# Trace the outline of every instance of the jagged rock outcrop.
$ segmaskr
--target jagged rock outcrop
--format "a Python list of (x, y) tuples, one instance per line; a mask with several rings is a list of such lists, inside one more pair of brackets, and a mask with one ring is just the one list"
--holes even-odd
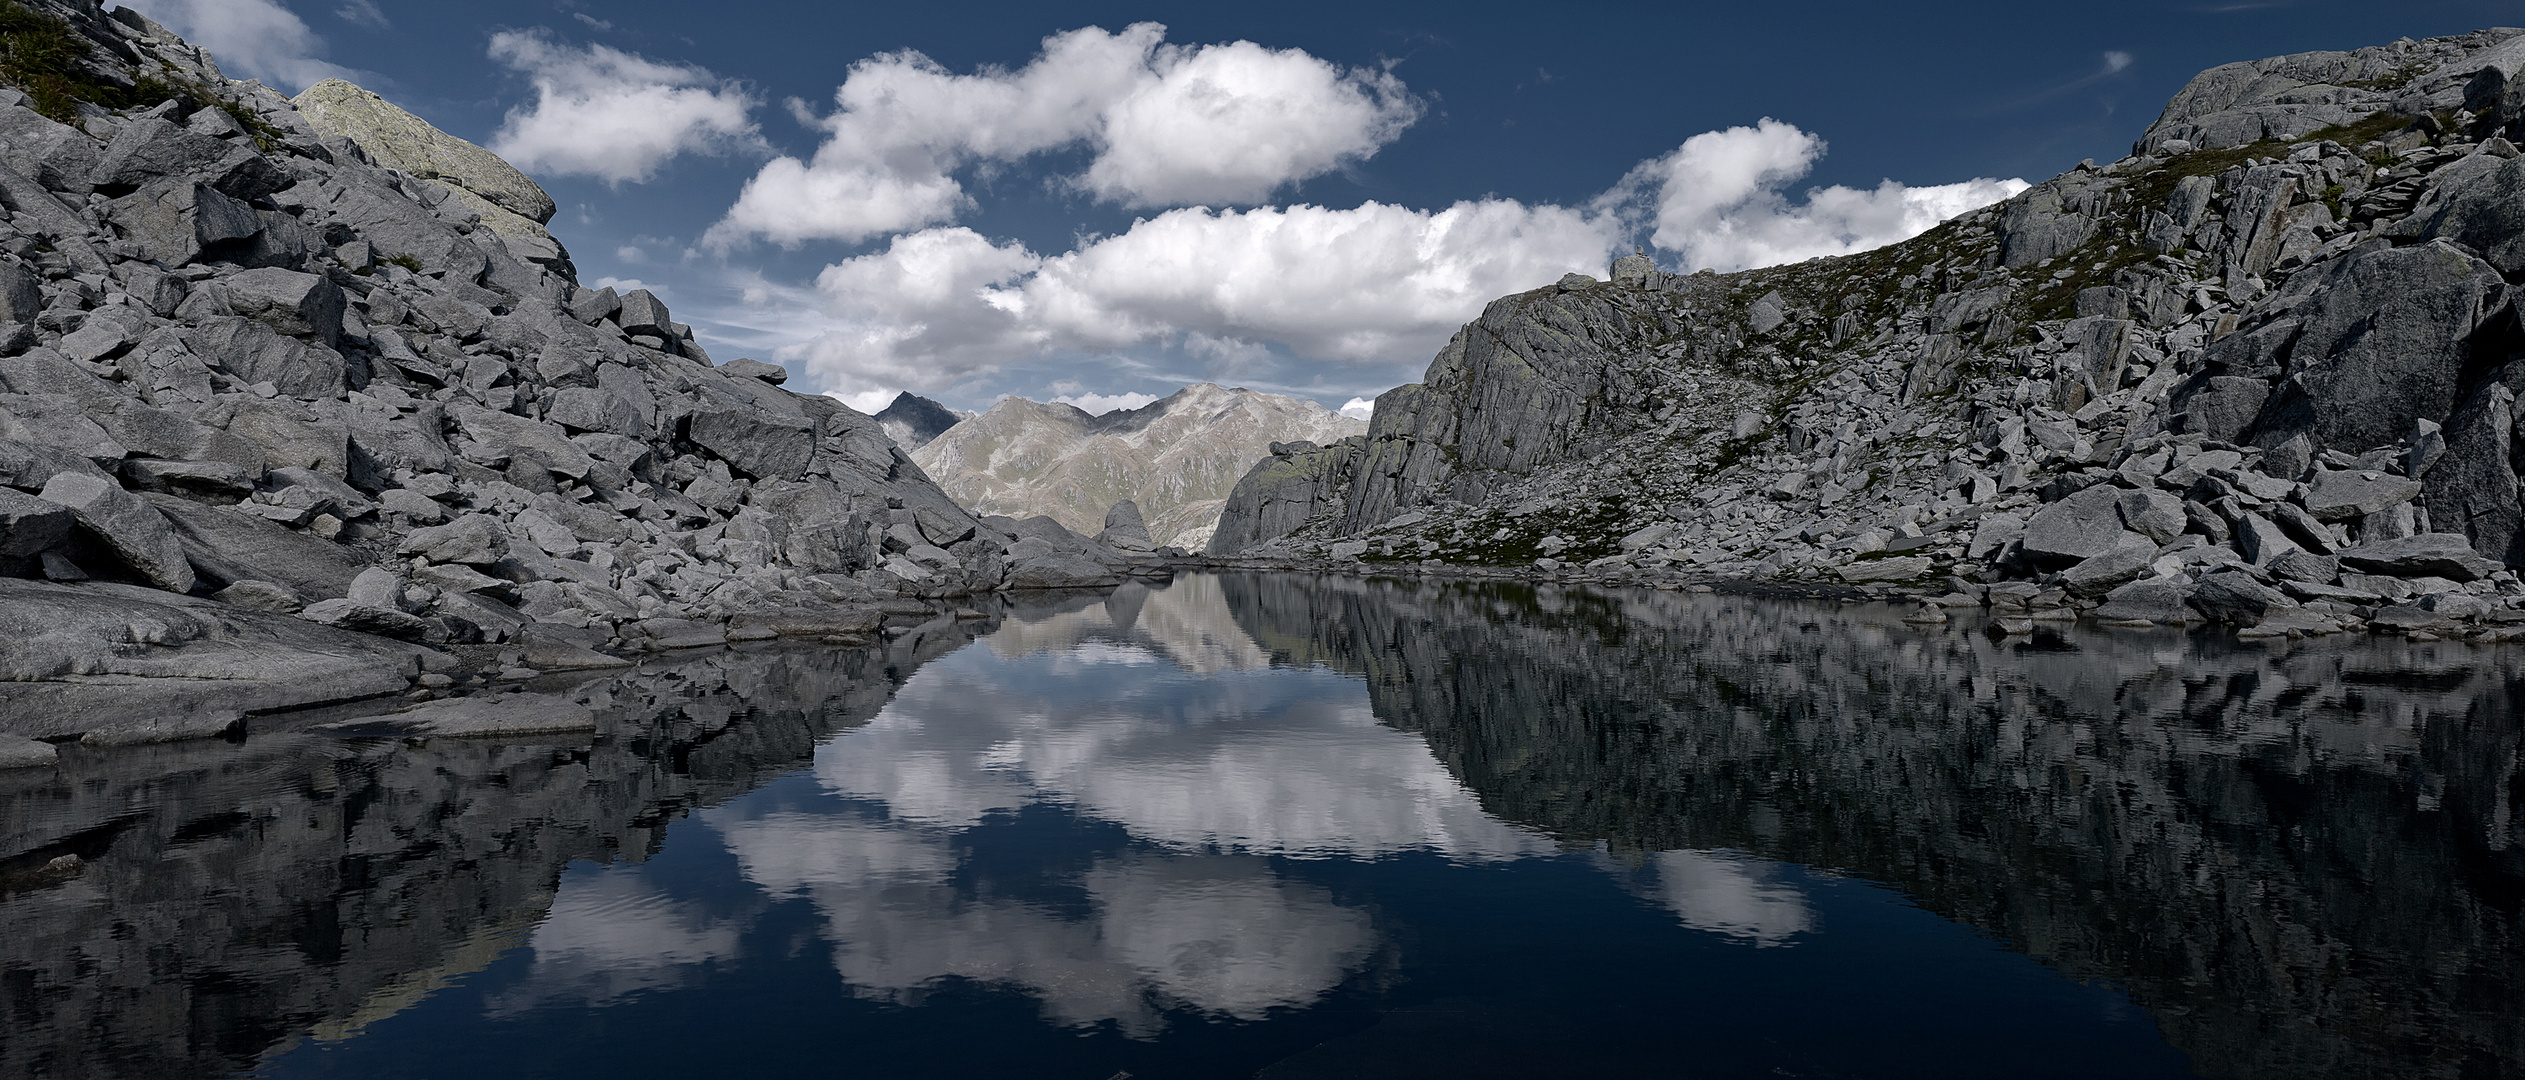
[(970, 416), (950, 409), (938, 402), (905, 391), (899, 394), (886, 408), (873, 415), (880, 427), (898, 446), (908, 453), (919, 449)]
[(519, 257), (550, 266), (567, 276), (574, 276), (565, 248), (545, 228), (558, 208), (541, 186), (490, 151), (442, 131), (365, 89), (341, 79), (324, 79), (306, 88), (290, 102), (321, 136), (350, 140), (373, 162), (422, 180), (441, 181), (462, 204), (479, 215), (483, 225), (508, 243)]
[[(745, 359), (718, 366), (654, 294), (580, 287), (560, 249), (537, 240), (552, 204), (516, 170), (347, 84), (323, 84), (302, 96), (319, 121), (257, 83), (227, 81), (210, 57), (129, 8), (106, 13), (83, 0), (36, 0), (31, 10), (79, 54), (80, 100), (0, 95), (0, 487), (0, 572), (51, 578), (66, 632), (107, 650), (116, 679), (193, 678), (223, 648), (252, 682), (287, 683), (286, 664), (250, 662), (254, 641), (267, 648), (380, 656), (406, 680), (460, 648), (558, 638), (576, 650), (637, 651), (780, 633), (857, 639), (876, 605), (904, 594), (953, 597), (1008, 586), (1012, 537), (986, 528), (928, 480), (874, 421), (827, 397), (783, 390), (784, 369)], [(0, 726), (12, 729), (101, 684), (17, 638), (0, 642)], [(378, 691), (367, 659), (356, 675), (309, 677), (298, 690), (233, 694), (246, 712)], [(1084, 540), (1093, 570), (1076, 581), (1037, 565), (1026, 582), (1053, 586), (1109, 581), (1132, 561)], [(166, 590), (161, 602), (84, 583), (92, 578)], [(45, 734), (76, 734), (56, 715)]]
[(1052, 517), (1082, 535), (1097, 533), (1115, 502), (1134, 501), (1156, 546), (1198, 551), (1207, 545), (1227, 499), (1239, 478), (1278, 441), (1334, 441), (1364, 431), (1365, 424), (1303, 399), (1201, 383), (1141, 408), (1091, 415), (1071, 405), (1004, 398), (990, 410), (957, 425), (916, 451), (912, 458), (951, 495), (981, 513)]
[[(1657, 273), (1627, 256), (1609, 283), (1579, 276), (1494, 303), (1435, 358), (1424, 381), (1388, 392), (1361, 444), (1263, 460), (1238, 487), (1213, 555), (1503, 566), (1674, 581), (1745, 576), (1905, 590), (2029, 614), (2107, 610), (2120, 621), (2221, 621), (2291, 635), (2367, 627), (2507, 637), (2525, 554), (2516, 394), (2525, 389), (2525, 324), (2519, 321), (2525, 159), (2507, 136), (2525, 125), (2525, 97), (2506, 88), (2525, 51), (2525, 31), (2507, 30), (2218, 67), (2194, 79), (2121, 162), (2080, 168), (1906, 242), (1860, 255), (1726, 275)], [(2433, 564), (2352, 554), (2405, 541), (2473, 553)]]

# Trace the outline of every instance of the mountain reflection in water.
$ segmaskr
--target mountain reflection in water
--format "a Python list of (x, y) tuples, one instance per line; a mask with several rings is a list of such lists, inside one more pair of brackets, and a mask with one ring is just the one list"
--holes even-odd
[(222, 744), (65, 751), (60, 770), (0, 774), (0, 1071), (8, 1075), (650, 1075), (782, 1070), (862, 1076), (1107, 1076), (1914, 1075), (2502, 1076), (2525, 1069), (2517, 1000), (2523, 656), (2458, 644), (2376, 640), (2248, 644), (2204, 634), (2071, 632), (2036, 644), (1903, 626), (1889, 610), (1665, 593), (1259, 576), (1196, 576), (925, 625), (880, 651), (741, 650), (662, 661), (560, 687), (604, 716), (600, 736), (538, 744), (342, 739), (299, 729)]

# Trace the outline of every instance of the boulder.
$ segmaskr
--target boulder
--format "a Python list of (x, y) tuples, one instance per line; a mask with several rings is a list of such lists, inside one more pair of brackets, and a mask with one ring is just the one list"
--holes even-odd
[(2157, 555), (2158, 543), (2139, 533), (2124, 531), (2113, 537), (2111, 545), (2105, 551), (2082, 561), (2062, 573), (2061, 583), (2071, 594), (2083, 597), (2101, 596), (2120, 586), (2147, 575)]
[(671, 340), (676, 336), (667, 306), (647, 289), (636, 289), (621, 296), (618, 308), (614, 313), (617, 323), (626, 334), (651, 336)]
[(2499, 570), (2500, 565), (2475, 553), (2469, 537), (2454, 533), (2429, 533), (2361, 545), (2340, 551), (2338, 557), (2342, 566), (2370, 573), (2406, 578), (2439, 577), (2461, 582), (2477, 580)]
[(298, 613), (298, 617), (323, 625), (354, 632), (372, 634), (409, 641), (421, 641), (431, 629), (431, 624), (399, 610), (367, 604), (345, 598), (336, 598), (309, 605)]
[(197, 179), (233, 198), (249, 200), (278, 192), (296, 179), (245, 144), (233, 143), (186, 130), (161, 118), (147, 117), (122, 124), (91, 173), (90, 182), (101, 191), (118, 193), (160, 178)]
[(2294, 601), (2243, 573), (2216, 573), (2203, 578), (2187, 595), (2187, 602), (2211, 621), (2248, 627), (2258, 624), (2271, 609), (2297, 606)]
[(695, 409), (689, 419), (686, 436), (696, 444), (705, 447), (735, 469), (757, 479), (795, 480), (804, 472), (815, 456), (815, 426), (801, 417), (781, 416), (743, 405), (714, 403)]
[(74, 513), (82, 530), (102, 543), (123, 562), (156, 586), (178, 593), (191, 591), (196, 579), (181, 544), (165, 517), (146, 501), (105, 480), (65, 472), (54, 477), (38, 495), (42, 500), (64, 506)]
[(209, 506), (172, 495), (152, 493), (144, 495), (170, 523), (196, 573), (214, 585), (233, 585), (246, 582), (272, 582), (289, 590), (293, 599), (342, 597), (365, 564), (349, 549), (306, 532), (294, 531), (236, 508)]
[(2160, 624), (2182, 624), (2196, 617), (2186, 602), (2182, 587), (2167, 579), (2158, 578), (2129, 582), (2113, 589), (2093, 614), (2097, 619), (2112, 622), (2142, 622)]
[(264, 323), (239, 316), (218, 316), (207, 319), (191, 334), (193, 351), (204, 361), (245, 384), (269, 383), (282, 394), (304, 398), (339, 396), (346, 388), (346, 362), (330, 348), (288, 337)]
[(489, 566), (497, 563), (508, 556), (508, 532), (497, 519), (485, 514), (467, 514), (444, 525), (415, 529), (398, 544), (396, 553), (418, 555), (432, 563), (456, 563), (477, 566)]
[(325, 277), (276, 268), (257, 268), (230, 275), (219, 282), (236, 314), (265, 324), (283, 335), (315, 339), (329, 348), (339, 343), (346, 303), (342, 290)]
[(78, 520), (72, 510), (57, 503), (0, 487), (0, 568), (34, 558), (67, 542)]
[(2160, 490), (2148, 489), (2124, 492), (2119, 496), (2116, 506), (2122, 522), (2127, 528), (2160, 544), (2171, 542), (2185, 531), (2188, 520), (2181, 498)]
[(2049, 569), (2062, 569), (2111, 550), (2126, 532), (2119, 507), (2124, 490), (2107, 484), (2090, 487), (2042, 508), (2027, 521), (2022, 544), (2023, 557), (2034, 566)]
[(2318, 521), (2335, 522), (2352, 520), (2410, 500), (2421, 493), (2422, 482), (2374, 470), (2319, 469), (2309, 483), (2304, 506)]
[(1104, 530), (1095, 538), (1097, 542), (1125, 550), (1140, 551), (1152, 550), (1156, 546), (1135, 501), (1125, 498), (1114, 503), (1105, 518)]
[(0, 439), (63, 450), (97, 465), (113, 466), (127, 456), (130, 450), (114, 438), (90, 416), (78, 400), (61, 394), (17, 394), (0, 394)]
[(2270, 447), (2302, 434), (2318, 445), (2354, 453), (2395, 443), (2421, 419), (2442, 420), (2455, 409), (2457, 391), (2473, 349), (2473, 333), (2504, 296), (2506, 285), (2496, 268), (2445, 243), (2398, 248), (2379, 243), (2365, 246), (2295, 277), (2274, 303), (2295, 305), (2304, 323), (2285, 353), (2289, 377), (2264, 405), (2250, 435), (2253, 443)]

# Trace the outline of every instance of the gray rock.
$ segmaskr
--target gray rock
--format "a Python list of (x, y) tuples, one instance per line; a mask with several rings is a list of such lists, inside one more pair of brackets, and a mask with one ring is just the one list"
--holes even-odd
[(2483, 318), (2491, 313), (2507, 287), (2494, 267), (2444, 244), (2403, 248), (2369, 245), (2293, 278), (2279, 304), (2303, 297), (2304, 325), (2286, 353), (2291, 376), (2264, 406), (2251, 437), (2257, 445), (2275, 445), (2303, 433), (2320, 445), (2356, 453), (2397, 442), (2420, 419), (2443, 419), (2455, 409), (2458, 385), (2472, 352), (2471, 337)]
[(2398, 236), (2414, 239), (2450, 239), (2480, 253), (2490, 263), (2512, 277), (2525, 272), (2525, 157), (2513, 158), (2443, 189), (2442, 197), (2433, 210), (2413, 217), (2392, 231)]
[(2187, 597), (2187, 602), (2211, 621), (2246, 627), (2257, 625), (2272, 609), (2297, 606), (2294, 601), (2242, 573), (2216, 573), (2206, 577), (2193, 588)]
[(403, 582), (393, 572), (377, 567), (371, 567), (360, 572), (351, 583), (345, 598), (355, 603), (375, 607), (399, 610), (402, 606)]
[(2133, 581), (2113, 589), (2093, 614), (2097, 619), (2110, 621), (2179, 624), (2188, 622), (2196, 617), (2186, 601), (2183, 588), (2165, 578)]
[(1746, 308), (1746, 318), (1753, 333), (1758, 336), (1767, 335), (1780, 326), (1785, 320), (1784, 299), (1778, 291), (1772, 291), (1757, 299)]
[(297, 616), (312, 622), (352, 632), (372, 634), (409, 641), (420, 641), (429, 633), (431, 625), (423, 620), (396, 609), (365, 604), (344, 597), (317, 602), (304, 608)]
[(2408, 578), (2427, 576), (2447, 578), (2456, 581), (2473, 581), (2497, 571), (2500, 565), (2475, 553), (2467, 536), (2451, 533), (2426, 533), (2415, 536), (2360, 545), (2337, 553), (2343, 567), (2377, 574)]
[[(2520, 481), (2515, 471), (2516, 407), (2510, 387), (2493, 381), (2481, 389), (2444, 425), (2442, 454), (2428, 467), (2425, 480), (2427, 503), (2433, 525), (2441, 531), (2460, 531), (2471, 539), (2474, 550), (2486, 558), (2513, 566), (2525, 566), (2525, 502), (2520, 502)], [(2515, 367), (2513, 377), (2525, 377), (2525, 367)]]
[(2043, 508), (2028, 520), (2023, 539), (2022, 554), (2030, 564), (2046, 568), (2065, 568), (2113, 549), (2125, 532), (2119, 506), (2123, 490), (2108, 484), (2091, 487)]
[(626, 334), (647, 335), (671, 340), (676, 336), (672, 328), (673, 324), (666, 305), (647, 289), (635, 289), (621, 297), (615, 316), (617, 323)]
[(143, 118), (123, 124), (91, 173), (91, 183), (103, 190), (129, 189), (162, 177), (197, 179), (232, 197), (249, 200), (277, 192), (295, 179), (251, 148), (187, 131), (159, 118)]
[(43, 299), (39, 291), (40, 280), (22, 265), (14, 262), (0, 262), (0, 322), (11, 322), (32, 325), (43, 310)]
[(197, 580), (174, 531), (154, 506), (106, 480), (65, 472), (54, 477), (39, 494), (39, 498), (71, 509), (83, 531), (101, 541), (122, 561), (158, 587), (179, 593), (190, 591)]
[(2161, 490), (2147, 489), (2121, 493), (2116, 504), (2123, 526), (2160, 544), (2169, 543), (2185, 532), (2188, 522), (2181, 499)]
[(746, 358), (739, 358), (720, 366), (720, 372), (733, 378), (752, 378), (776, 385), (786, 382), (789, 373), (785, 367)]
[(239, 607), (286, 614), (298, 612), (303, 606), (299, 597), (289, 589), (274, 582), (247, 579), (234, 582), (212, 594), (213, 599)]
[(2149, 567), (2157, 559), (2158, 542), (2138, 533), (2124, 531), (2115, 536), (2110, 547), (2063, 572), (2060, 583), (2072, 594), (2083, 598), (2105, 595), (2117, 587), (2148, 575)]
[(2333, 522), (2346, 521), (2381, 511), (2394, 504), (2406, 502), (2419, 495), (2422, 489), (2421, 482), (2375, 470), (2352, 470), (2318, 469), (2308, 486), (2304, 508), (2319, 521)]
[(30, 559), (62, 546), (69, 540), (77, 519), (71, 510), (59, 504), (0, 487), (0, 567)]
[(443, 525), (412, 530), (397, 546), (397, 554), (416, 554), (432, 563), (456, 563), (477, 566), (492, 566), (508, 556), (508, 533), (497, 519), (483, 514), (467, 514)]
[(96, 465), (114, 466), (130, 452), (91, 418), (78, 400), (61, 394), (20, 394), (0, 394), (0, 439), (52, 448), (84, 459)]
[(1835, 568), (1835, 572), (1846, 582), (1855, 583), (1886, 581), (1908, 581), (1931, 571), (1933, 561), (1926, 556), (1900, 556), (1856, 562)]
[(2302, 551), (2301, 547), (2276, 524), (2260, 514), (2248, 512), (2238, 517), (2234, 523), (2236, 548), (2252, 565), (2266, 567), (2281, 557)]
[(576, 432), (595, 432), (629, 436), (646, 435), (647, 429), (637, 406), (618, 395), (595, 388), (569, 388), (558, 391), (543, 418)]
[(249, 269), (219, 281), (234, 311), (292, 337), (313, 338), (329, 348), (339, 343), (346, 303), (342, 290), (325, 277), (274, 268)]
[(695, 444), (705, 447), (739, 471), (758, 479), (794, 480), (801, 476), (814, 458), (816, 438), (813, 424), (801, 417), (781, 416), (743, 405), (714, 402), (691, 412), (686, 435)]
[(2340, 573), (2340, 562), (2335, 558), (2301, 550), (2285, 554), (2271, 561), (2266, 569), (2276, 578), (2311, 584), (2327, 585), (2338, 580)]
[(1134, 500), (1124, 499), (1114, 503), (1105, 516), (1105, 529), (1095, 538), (1097, 542), (1129, 550), (1150, 550), (1156, 547)]
[(2187, 399), (2184, 412), (2184, 431), (2199, 433), (2220, 441), (2233, 442), (2241, 440), (2262, 411), (2271, 393), (2269, 383), (2257, 378), (2220, 376), (2208, 379), (2206, 386)]
[(0, 770), (6, 770), (54, 766), (58, 760), (58, 751), (48, 743), (15, 735), (0, 733)]
[[(529, 666), (545, 670), (585, 670), (631, 666), (631, 661), (596, 651), (550, 628), (530, 627), (519, 633), (517, 643), (522, 649), (524, 662)], [(657, 620), (650, 620), (643, 624), (655, 623), (662, 628), (665, 624)], [(697, 628), (702, 624), (690, 624)]]
[(168, 494), (144, 494), (174, 528), (188, 561), (201, 577), (218, 586), (247, 581), (275, 581), (299, 597), (325, 598), (345, 595), (350, 583), (365, 566), (346, 548), (311, 534), (287, 529), (235, 508), (208, 506)]
[(208, 318), (192, 335), (193, 350), (206, 362), (244, 384), (271, 383), (280, 393), (305, 398), (337, 396), (346, 388), (346, 362), (332, 349), (287, 337), (263, 323), (234, 315)]

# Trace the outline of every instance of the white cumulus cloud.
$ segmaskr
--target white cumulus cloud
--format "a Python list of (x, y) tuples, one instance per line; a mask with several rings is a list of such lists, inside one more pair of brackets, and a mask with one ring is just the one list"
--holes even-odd
[(1279, 342), (1302, 356), (1356, 362), (1420, 360), (1487, 300), (1577, 271), (1601, 271), (1622, 231), (1618, 220), (1570, 208), (1485, 199), (1432, 212), (1370, 202), (1346, 211), (1306, 205), (1246, 210), (1178, 209), (1047, 259), (1016, 243), (998, 244), (965, 227), (934, 228), (897, 236), (885, 248), (829, 266), (818, 278), (827, 330), (788, 353), (835, 386), (854, 391), (876, 384), (932, 389), (1052, 348), (1094, 352), (1153, 345), (1224, 358), (1239, 355), (1227, 342)]
[(1027, 66), (956, 74), (915, 51), (879, 54), (856, 63), (835, 95), (835, 111), (819, 119), (798, 102), (792, 108), (827, 137), (809, 161), (783, 155), (765, 165), (710, 236), (722, 244), (755, 236), (786, 245), (819, 238), (855, 243), (885, 233), (951, 222), (970, 201), (955, 174), (971, 166), (1016, 162), (1037, 154), (1084, 144), (1093, 154), (1087, 170), (1068, 182), (1102, 200), (1133, 207), (1261, 202), (1279, 189), (1371, 155), (1419, 117), (1421, 105), (1384, 70), (1346, 69), (1296, 49), (1274, 50), (1249, 42), (1199, 46), (1168, 45), (1163, 25), (1140, 22), (1114, 34), (1093, 26), (1051, 35)]
[(1373, 399), (1364, 397), (1353, 397), (1343, 404), (1337, 411), (1343, 415), (1364, 421), (1372, 419), (1375, 405)]
[(489, 148), (521, 168), (550, 174), (591, 176), (612, 183), (647, 181), (669, 160), (683, 153), (724, 153), (763, 146), (750, 112), (759, 102), (741, 86), (695, 66), (655, 61), (600, 45), (581, 48), (559, 43), (537, 31), (495, 33), (489, 45), (490, 57), (527, 76), (537, 92), (533, 104), (511, 109)]
[(1644, 215), (1656, 247), (1680, 255), (1684, 268), (1729, 271), (1860, 252), (1908, 239), (1957, 214), (2013, 196), (2030, 186), (2023, 181), (1981, 178), (1947, 185), (1912, 187), (1889, 179), (1869, 191), (1836, 185), (1808, 190), (1802, 203), (1792, 203), (1783, 189), (1808, 173), (1826, 150), (1824, 140), (1783, 121), (1765, 118), (1756, 125), (1697, 134), (1669, 154), (1641, 163), (1597, 204)]
[(225, 75), (257, 78), (290, 94), (324, 78), (357, 79), (362, 74), (318, 58), (325, 44), (302, 19), (273, 0), (120, 0), (117, 6), (131, 7), (211, 52)]

